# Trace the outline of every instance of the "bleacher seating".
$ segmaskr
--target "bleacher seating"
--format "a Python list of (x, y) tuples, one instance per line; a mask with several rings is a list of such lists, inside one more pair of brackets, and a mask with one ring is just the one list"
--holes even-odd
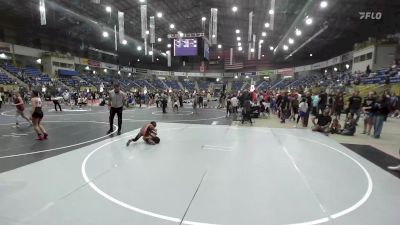
[(185, 89), (189, 91), (194, 91), (195, 89), (195, 83), (191, 81), (186, 81), (185, 80), (181, 81), (182, 84)]
[(198, 82), (199, 88), (199, 89), (204, 90), (208, 90), (210, 85), (210, 82), (204, 81), (200, 81)]
[(0, 84), (13, 84), (15, 81), (9, 77), (7, 75), (0, 72)]
[(175, 80), (165, 80), (166, 85), (170, 88), (174, 90), (179, 90), (181, 89), (177, 81)]
[(163, 83), (160, 79), (156, 79), (156, 81), (155, 79), (153, 83), (152, 81), (153, 86), (156, 87), (156, 88), (161, 90), (166, 89), (165, 85)]
[(242, 87), (244, 83), (243, 81), (233, 81), (232, 84), (231, 88), (232, 92), (235, 92), (239, 91)]

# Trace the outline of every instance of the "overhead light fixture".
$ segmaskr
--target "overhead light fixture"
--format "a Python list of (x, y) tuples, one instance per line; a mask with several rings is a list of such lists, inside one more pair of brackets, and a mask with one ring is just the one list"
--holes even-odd
[(235, 6), (233, 6), (232, 9), (233, 12), (235, 12), (239, 9)]
[(107, 72), (107, 69), (102, 70), (105, 72)]
[(327, 1), (321, 1), (320, 6), (322, 8), (326, 8), (328, 5)]
[(243, 50), (241, 46), (239, 46), (238, 49), (240, 51), (242, 51)]
[(283, 50), (287, 51), (289, 49), (287, 45), (283, 45)]
[(274, 10), (272, 9), (270, 9), (268, 13), (271, 15), (275, 14), (274, 13)]
[(170, 29), (175, 29), (175, 25), (174, 24), (170, 24)]
[(148, 53), (151, 57), (153, 55), (153, 51), (149, 51)]
[(127, 45), (127, 40), (123, 40), (122, 43), (123, 45)]
[(206, 17), (202, 17), (201, 19), (202, 21), (206, 21)]
[(238, 76), (236, 75), (233, 77), (236, 79), (238, 79)]
[(120, 71), (117, 72), (120, 76), (121, 72)]
[(85, 70), (90, 70), (90, 68), (91, 67), (87, 66), (86, 65)]
[(102, 36), (106, 38), (109, 37), (109, 33), (107, 31), (103, 31)]
[(247, 75), (244, 77), (248, 79), (250, 77)]
[(242, 45), (241, 42), (238, 42), (238, 46), (240, 47)]
[(241, 37), (237, 37), (237, 41), (241, 41)]
[(238, 30), (237, 28), (235, 32), (237, 33), (235, 34), (237, 34), (241, 33), (240, 32), (239, 28)]
[(180, 37), (183, 37), (185, 35), (183, 33), (179, 31), (178, 33)]
[(163, 14), (160, 12), (158, 12), (157, 15), (158, 18), (162, 18)]
[(167, 44), (167, 48), (171, 48), (171, 44)]
[(291, 38), (288, 39), (289, 44), (294, 44), (294, 40)]
[(220, 56), (216, 57), (219, 59), (220, 59)]
[(264, 41), (265, 40), (261, 39), (259, 41), (260, 44), (264, 43)]
[(329, 71), (325, 69), (325, 71), (323, 72), (327, 73)]
[(336, 72), (338, 70), (335, 66), (334, 71)]
[(157, 40), (158, 42), (162, 42), (162, 38), (158, 38)]
[(140, 62), (140, 59), (137, 59), (137, 62)]
[(157, 61), (159, 61), (159, 58), (156, 58)]
[(265, 37), (267, 36), (267, 33), (266, 32), (262, 32), (262, 36)]
[(265, 25), (265, 28), (269, 28), (270, 26), (270, 24), (269, 23), (265, 23), (264, 27)]
[(253, 53), (255, 52), (255, 49), (253, 48), (252, 47), (250, 51)]
[(146, 32), (146, 35), (149, 35), (150, 31), (149, 33), (149, 30), (146, 30), (145, 34)]
[(306, 22), (307, 25), (311, 25), (313, 21), (312, 18), (307, 17), (305, 22)]
[(141, 45), (140, 47), (139, 45), (137, 48), (138, 51), (141, 51), (142, 49)]
[[(265, 55), (262, 55), (262, 57), (265, 57)], [(264, 79), (266, 79), (265, 76)]]
[(221, 49), (222, 47), (222, 45), (220, 43), (217, 47), (219, 48), (217, 49)]
[[(42, 60), (40, 58), (35, 61), (39, 64), (41, 64)], [(1, 58), (6, 58), (5, 54), (3, 53), (1, 54), (0, 55)]]
[(214, 34), (213, 33), (212, 38), (215, 38), (217, 36)]
[(146, 1), (144, 0), (139, 0), (140, 3), (144, 3)]
[(308, 55), (311, 57), (314, 55), (311, 53)]
[(130, 73), (128, 73), (129, 78), (132, 74)]
[(111, 12), (112, 10), (110, 6), (106, 6), (105, 10), (108, 12)]
[(268, 48), (272, 51), (275, 49), (273, 48), (275, 47), (271, 46)]
[(295, 32), (296, 36), (301, 36), (302, 33), (301, 30), (300, 30), (296, 28)]
[(346, 69), (349, 69), (351, 67), (349, 66), (351, 65), (347, 64), (345, 65)]
[(218, 82), (221, 80), (218, 78), (215, 80)]
[(91, 72), (94, 74), (96, 74), (96, 71)]

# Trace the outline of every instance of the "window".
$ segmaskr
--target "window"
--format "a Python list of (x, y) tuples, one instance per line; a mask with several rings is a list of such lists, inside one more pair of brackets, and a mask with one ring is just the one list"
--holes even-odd
[(369, 52), (366, 56), (366, 58), (367, 60), (372, 59), (372, 51), (370, 54)]
[(354, 63), (356, 63), (360, 61), (360, 57), (358, 56), (354, 58)]
[(360, 58), (360, 62), (367, 60), (366, 59), (366, 55), (361, 55)]

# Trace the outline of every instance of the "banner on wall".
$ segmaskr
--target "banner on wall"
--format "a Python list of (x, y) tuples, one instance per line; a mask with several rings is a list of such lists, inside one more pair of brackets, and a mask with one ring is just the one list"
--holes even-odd
[(119, 66), (118, 68), (118, 65), (107, 63), (101, 62), (101, 68), (103, 68), (113, 70), (118, 70)]
[(141, 5), (140, 10), (141, 8), (141, 34), (142, 38), (146, 39), (147, 23), (147, 5)]
[(120, 66), (120, 71), (125, 72), (133, 72), (133, 68), (132, 67)]
[(119, 40), (121, 44), (122, 44), (125, 39), (124, 28), (124, 12), (118, 11), (118, 16), (119, 28), (118, 26), (119, 32)]
[(94, 60), (88, 59), (88, 64), (86, 64), (92, 67), (101, 67), (101, 62)]
[(294, 75), (294, 69), (292, 68), (281, 68), (283, 69), (278, 69), (277, 72), (277, 74), (288, 75)]
[(256, 76), (257, 74), (257, 72), (243, 72), (239, 74), (242, 76)]
[(45, 0), (39, 0), (39, 4), (40, 18), (41, 23), (42, 27), (44, 25), (46, 25), (46, 13)]
[(155, 18), (154, 16), (150, 16), (150, 43), (153, 44), (155, 43)]
[(262, 70), (264, 71), (259, 71), (257, 72), (257, 76), (270, 76), (274, 75), (275, 71), (273, 70)]
[(79, 60), (79, 64), (84, 65), (89, 65), (88, 59), (86, 58), (80, 58)]

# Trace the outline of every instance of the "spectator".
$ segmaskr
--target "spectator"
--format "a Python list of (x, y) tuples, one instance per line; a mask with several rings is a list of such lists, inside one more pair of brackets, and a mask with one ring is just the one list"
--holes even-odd
[(342, 112), (344, 107), (344, 102), (343, 95), (344, 94), (340, 93), (335, 97), (334, 102), (334, 113), (336, 117), (336, 118), (340, 120), (340, 116)]
[(349, 113), (346, 120), (344, 125), (344, 129), (339, 133), (342, 135), (349, 136), (353, 136), (356, 131), (356, 121), (352, 113)]
[(334, 119), (333, 120), (333, 121), (330, 127), (330, 133), (332, 134), (336, 134), (340, 133), (341, 129), (341, 126), (338, 119), (336, 118)]
[(308, 105), (306, 101), (306, 98), (303, 98), (300, 103), (299, 106), (299, 115), (297, 119), (297, 121), (295, 127), (297, 127), (300, 119), (301, 119), (303, 126), (304, 127), (306, 115), (308, 111)]
[(374, 138), (380, 138), (380, 136), (382, 131), (384, 120), (385, 122), (389, 113), (389, 100), (385, 94), (381, 96), (381, 97), (373, 106), (371, 112), (373, 113), (374, 133)]
[(361, 113), (362, 99), (359, 95), (359, 91), (355, 91), (351, 97), (349, 99), (349, 103), (348, 110), (349, 108), (349, 113), (351, 113), (354, 118), (354, 114), (355, 115), (357, 116), (355, 120), (356, 120), (356, 123), (358, 123), (360, 116)]
[[(329, 110), (325, 110), (323, 113), (312, 118), (312, 122), (314, 125), (313, 131), (318, 132), (325, 133), (327, 136), (329, 132), (330, 123), (331, 125), (332, 119), (330, 115), (329, 117)], [(315, 121), (318, 120), (317, 122)]]
[(365, 115), (364, 122), (364, 130), (362, 134), (366, 134), (370, 135), (371, 130), (373, 126), (373, 115), (372, 108), (375, 104), (376, 100), (374, 92), (369, 92), (368, 97), (365, 98), (363, 105), (363, 110)]

